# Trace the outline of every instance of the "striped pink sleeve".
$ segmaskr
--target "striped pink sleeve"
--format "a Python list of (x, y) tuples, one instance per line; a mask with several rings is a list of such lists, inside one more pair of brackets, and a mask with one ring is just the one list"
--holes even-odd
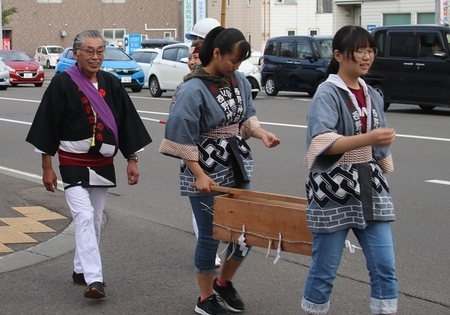
[(393, 159), (391, 154), (390, 153), (387, 157), (377, 161), (378, 165), (380, 166), (384, 173), (389, 173), (393, 171), (394, 170)]
[(318, 155), (319, 155), (323, 152), (329, 147), (338, 139), (343, 136), (333, 132), (321, 134), (313, 138), (307, 152), (307, 154), (304, 160), (304, 164), (308, 166), (309, 169), (311, 169)]
[(185, 145), (177, 143), (173, 141), (167, 139), (163, 139), (160, 146), (159, 151), (160, 153), (172, 156), (191, 161), (198, 161), (199, 154), (197, 146)]
[(256, 128), (260, 127), (259, 121), (257, 117), (255, 116), (251, 116), (243, 123), (240, 129), (240, 132), (243, 138), (246, 140), (250, 138), (252, 133)]

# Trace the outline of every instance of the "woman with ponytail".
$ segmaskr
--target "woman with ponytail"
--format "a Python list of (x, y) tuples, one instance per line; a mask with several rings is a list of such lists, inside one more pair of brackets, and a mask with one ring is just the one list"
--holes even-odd
[(313, 235), (313, 246), (312, 261), (305, 287), (301, 307), (309, 314), (326, 314), (329, 310), (331, 293), (349, 230), (353, 230), (365, 256), (370, 279), (371, 291), (370, 309), (373, 314), (397, 314), (397, 283), (393, 243), (390, 222), (396, 219), (387, 181), (384, 174), (393, 170), (393, 162), (389, 147), (395, 138), (395, 130), (387, 127), (383, 109), (383, 101), (379, 94), (366, 84), (360, 77), (365, 75), (370, 68), (378, 52), (374, 39), (364, 28), (357, 26), (345, 26), (335, 34), (332, 45), (333, 57), (328, 68), (328, 78), (318, 89), (310, 105), (307, 117), (308, 124), (307, 139), (308, 150), (305, 162), (310, 171), (306, 184), (308, 202), (307, 209), (308, 226)]
[[(185, 77), (185, 82), (181, 85), (166, 124), (165, 135), (160, 147), (160, 153), (181, 159), (180, 172), (180, 182), (181, 194), (189, 197), (198, 228), (198, 238), (194, 262), (200, 293), (195, 309), (196, 314), (211, 315), (226, 315), (230, 312), (244, 312), (245, 306), (235, 289), (231, 280), (251, 248), (243, 248), (230, 243), (218, 277), (214, 279), (215, 269), (215, 259), (219, 241), (213, 239), (213, 201), (217, 193), (212, 193), (209, 186), (216, 185), (251, 189), (250, 182), (253, 170), (252, 154), (246, 140), (252, 137), (260, 139), (268, 149), (277, 146), (281, 141), (272, 133), (268, 132), (260, 127), (251, 95), (251, 87), (246, 77), (237, 71), (242, 61), (250, 57), (251, 47), (240, 30), (231, 28), (225, 29), (219, 26), (208, 32), (199, 54), (202, 65), (195, 67), (191, 73)], [(214, 293), (220, 295), (223, 305), (219, 304)], [(190, 187), (192, 182), (196, 182), (196, 188)]]

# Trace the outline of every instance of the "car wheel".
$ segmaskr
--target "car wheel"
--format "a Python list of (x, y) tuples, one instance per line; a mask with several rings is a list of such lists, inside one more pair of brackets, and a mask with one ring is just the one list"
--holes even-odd
[(134, 92), (139, 92), (143, 89), (140, 87), (138, 88), (132, 88), (130, 89)]
[(386, 102), (385, 99), (385, 93), (384, 88), (380, 85), (374, 85), (373, 87), (375, 91), (379, 93), (383, 100), (384, 104), (384, 111), (387, 111), (390, 105), (390, 103)]
[(162, 94), (162, 90), (160, 89), (159, 82), (157, 78), (157, 77), (154, 76), (150, 78), (149, 83), (149, 88), (150, 92), (153, 97), (160, 97)]
[(49, 69), (51, 68), (50, 63), (50, 62), (48, 59), (46, 63), (46, 68)]
[(7, 90), (7, 87), (9, 86), (0, 86), (0, 90)]
[(265, 83), (265, 91), (267, 95), (271, 96), (275, 96), (278, 94), (278, 90), (276, 89), (275, 82), (273, 77), (268, 77)]
[[(259, 85), (255, 78), (251, 77), (247, 77), (248, 80), (251, 85), (252, 89), (259, 89)], [(255, 99), (257, 97), (258, 93), (257, 91), (253, 92), (252, 93), (252, 99)]]
[(420, 108), (425, 111), (429, 111), (433, 110), (436, 106), (420, 105), (419, 106)]
[(43, 83), (37, 83), (33, 85), (35, 85), (35, 87), (42, 87), (43, 85)]

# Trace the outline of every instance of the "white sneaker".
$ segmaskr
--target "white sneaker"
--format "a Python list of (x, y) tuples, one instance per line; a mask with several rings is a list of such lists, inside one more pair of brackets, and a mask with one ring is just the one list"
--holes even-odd
[(216, 254), (215, 265), (215, 267), (216, 269), (221, 267), (221, 260), (219, 256), (217, 255), (219, 254)]

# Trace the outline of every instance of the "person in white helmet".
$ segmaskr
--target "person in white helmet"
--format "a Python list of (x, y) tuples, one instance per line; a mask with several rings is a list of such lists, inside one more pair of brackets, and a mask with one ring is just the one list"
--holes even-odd
[(202, 19), (196, 23), (191, 31), (185, 34), (185, 37), (190, 40), (203, 39), (204, 39), (209, 32), (216, 27), (220, 26), (220, 22), (213, 18), (205, 18), (203, 19)]

